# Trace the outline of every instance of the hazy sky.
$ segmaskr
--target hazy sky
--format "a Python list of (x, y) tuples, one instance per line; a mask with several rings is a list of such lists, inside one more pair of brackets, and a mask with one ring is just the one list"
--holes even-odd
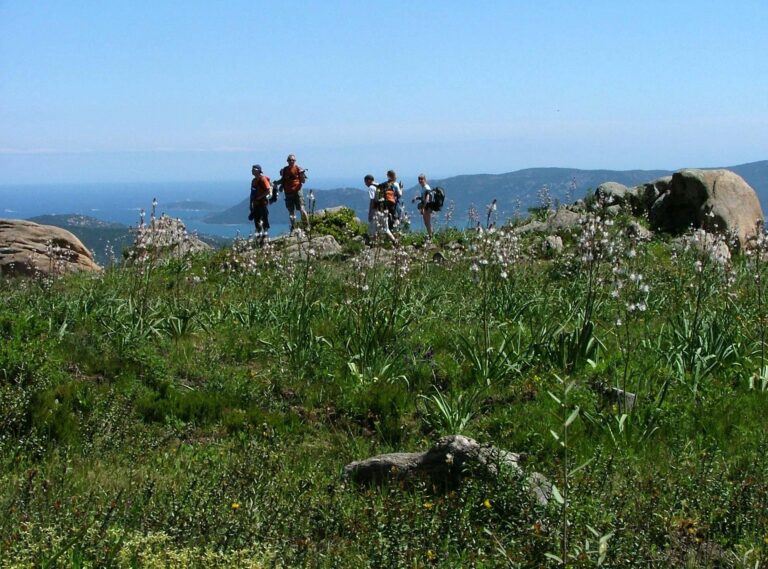
[(347, 177), (394, 168), (409, 176), (423, 170), (434, 176), (487, 172), (495, 173), (536, 166), (622, 169), (728, 165), (768, 159), (768, 1), (721, 1), (470, 1), (325, 0), (313, 2), (203, 1), (55, 1), (0, 0), (0, 184), (52, 182), (246, 179), (254, 161), (273, 174), (292, 151), (315, 178)]

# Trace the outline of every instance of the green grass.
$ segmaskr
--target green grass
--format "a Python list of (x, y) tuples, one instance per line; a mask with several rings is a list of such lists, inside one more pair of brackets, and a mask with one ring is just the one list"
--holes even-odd
[[(520, 241), (495, 234), (437, 232), (435, 242), (447, 259), (437, 264), (417, 247), (405, 273), (389, 263), (362, 270), (354, 260), (359, 248), (349, 247), (339, 259), (292, 263), (266, 253), (250, 264), (230, 249), (163, 266), (114, 268), (98, 276), (75, 275), (56, 281), (0, 281), (0, 567), (296, 567), (530, 567), (557, 566), (565, 551), (568, 567), (761, 567), (768, 563), (768, 394), (753, 379), (761, 367), (761, 326), (766, 317), (749, 258), (737, 258), (728, 270), (709, 263), (697, 273), (695, 252), (674, 254), (663, 240), (641, 245), (625, 242), (618, 227), (606, 227), (619, 251), (596, 262), (590, 281), (578, 235), (566, 236), (566, 255), (542, 260), (536, 236)], [(525, 455), (524, 472), (542, 472), (568, 497), (565, 504), (538, 505), (527, 491), (525, 477), (512, 472), (447, 491), (425, 485), (355, 488), (340, 478), (344, 464), (379, 453), (425, 449), (450, 429)], [(650, 289), (645, 310), (628, 312), (629, 284), (614, 298), (614, 267), (642, 275)], [(600, 393), (615, 385), (638, 394), (638, 405), (627, 416)], [(465, 249), (452, 252), (445, 245), (457, 239)], [(593, 309), (585, 327), (585, 303), (590, 297)], [(347, 231), (329, 220), (327, 231)], [(404, 241), (421, 245), (418, 234)]]

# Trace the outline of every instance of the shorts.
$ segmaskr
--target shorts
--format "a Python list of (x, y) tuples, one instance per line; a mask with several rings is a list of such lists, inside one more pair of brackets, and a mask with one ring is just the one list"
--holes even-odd
[(269, 213), (267, 205), (258, 205), (253, 207), (252, 213), (256, 231), (265, 231), (270, 228), (269, 221)]
[(303, 196), (301, 191), (293, 193), (285, 193), (285, 201), (286, 207), (292, 215), (296, 209), (303, 210), (304, 203)]
[(397, 204), (386, 201), (382, 203), (382, 209), (381, 211), (387, 214), (388, 224), (389, 231), (393, 230), (396, 224), (397, 216)]

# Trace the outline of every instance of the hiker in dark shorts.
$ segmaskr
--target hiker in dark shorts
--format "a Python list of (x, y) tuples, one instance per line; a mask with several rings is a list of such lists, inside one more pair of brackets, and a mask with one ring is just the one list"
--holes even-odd
[(253, 179), (251, 184), (250, 199), (250, 212), (249, 219), (253, 220), (255, 225), (255, 236), (263, 242), (268, 240), (268, 231), (270, 227), (269, 223), (268, 200), (272, 191), (272, 186), (269, 178), (262, 173), (262, 169), (260, 165), (254, 165), (252, 168)]
[(431, 217), (433, 210), (433, 202), (432, 191), (429, 185), (428, 186), (426, 175), (422, 173), (418, 178), (418, 182), (421, 188), (420, 196), (419, 196), (413, 200), (418, 202), (418, 208), (421, 213), (422, 217), (427, 233), (428, 240), (431, 240), (433, 236), (431, 221)]
[(403, 193), (402, 186), (397, 180), (397, 176), (394, 170), (387, 171), (387, 182), (379, 185), (380, 195), (380, 203), (387, 213), (388, 219), (388, 228), (390, 232), (394, 230), (399, 221), (397, 217), (397, 207)]
[(365, 176), (364, 183), (368, 190), (369, 203), (368, 218), (368, 244), (373, 245), (377, 235), (382, 234), (386, 236), (393, 244), (397, 244), (397, 240), (389, 229), (388, 210), (384, 204), (379, 199), (379, 190), (373, 176), (369, 174)]
[(291, 229), (293, 232), (296, 222), (296, 218), (295, 211), (299, 210), (303, 221), (308, 224), (308, 217), (304, 207), (304, 202), (301, 190), (306, 178), (305, 170), (299, 167), (296, 163), (296, 156), (292, 154), (287, 157), (288, 165), (280, 170), (281, 180), (281, 185), (285, 195), (285, 201), (289, 214)]

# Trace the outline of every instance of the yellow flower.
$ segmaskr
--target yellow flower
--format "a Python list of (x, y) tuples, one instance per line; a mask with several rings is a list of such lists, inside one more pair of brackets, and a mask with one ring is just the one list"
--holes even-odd
[(428, 510), (432, 509), (434, 505), (432, 502), (425, 502), (423, 505), (424, 508)]
[(240, 508), (240, 504), (237, 502), (233, 502), (231, 505), (232, 510), (237, 510)]
[(426, 555), (428, 560), (430, 561), (434, 561), (437, 557), (437, 555), (432, 549), (428, 550)]
[(486, 498), (483, 503), (483, 506), (488, 509), (489, 509), (493, 506), (492, 505), (489, 499)]

